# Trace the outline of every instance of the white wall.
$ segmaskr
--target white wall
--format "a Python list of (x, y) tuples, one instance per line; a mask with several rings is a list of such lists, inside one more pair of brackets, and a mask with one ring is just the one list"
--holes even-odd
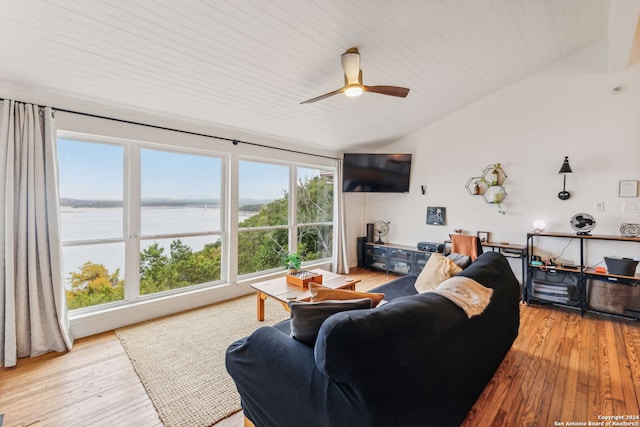
[[(596, 45), (510, 86), (431, 125), (425, 127), (383, 148), (380, 152), (405, 152), (414, 153), (410, 194), (347, 194), (349, 229), (354, 233), (351, 260), (355, 263), (355, 236), (364, 234), (365, 223), (377, 220), (391, 221), (388, 241), (401, 244), (414, 245), (419, 241), (444, 241), (455, 227), (473, 234), (478, 230), (491, 232), (491, 241), (525, 244), (526, 236), (536, 218), (547, 222), (547, 232), (572, 232), (568, 222), (574, 213), (583, 212), (593, 214), (598, 224), (593, 234), (618, 234), (622, 222), (640, 222), (640, 214), (622, 213), (623, 201), (631, 201), (640, 204), (640, 198), (618, 198), (618, 180), (640, 180), (640, 65), (617, 73), (604, 73), (604, 45)], [(506, 214), (500, 215), (496, 206), (485, 204), (481, 197), (469, 195), (465, 187), (468, 177), (479, 175), (484, 166), (500, 162), (508, 176), (505, 185), (508, 195), (503, 204)], [(427, 205), (447, 207), (446, 226), (425, 225)], [(572, 195), (566, 202), (558, 199), (557, 194), (562, 188), (562, 176), (557, 173), (566, 154), (574, 173), (567, 176), (567, 189)], [(640, 256), (639, 244), (627, 244), (619, 255)], [(558, 255), (567, 242), (548, 242), (550, 255)], [(577, 242), (570, 244), (564, 258), (577, 260)], [(595, 201), (604, 201), (605, 212), (595, 212)], [(614, 95), (610, 92), (614, 86), (622, 86), (622, 93)], [(426, 185), (426, 195), (421, 194), (420, 185)], [(600, 256), (593, 248), (590, 255)], [(621, 251), (619, 247), (605, 250)]]

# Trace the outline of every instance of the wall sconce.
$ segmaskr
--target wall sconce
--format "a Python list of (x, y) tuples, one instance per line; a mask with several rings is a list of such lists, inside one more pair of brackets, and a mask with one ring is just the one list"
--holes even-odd
[(565, 158), (558, 173), (563, 175), (563, 189), (562, 191), (558, 193), (558, 198), (562, 200), (566, 200), (570, 198), (570, 193), (566, 191), (566, 175), (573, 172), (572, 171), (570, 165), (569, 166), (568, 156), (565, 156)]

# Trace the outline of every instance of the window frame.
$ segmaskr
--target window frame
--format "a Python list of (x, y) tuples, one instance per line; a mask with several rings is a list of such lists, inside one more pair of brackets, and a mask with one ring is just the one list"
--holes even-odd
[[(325, 226), (331, 226), (335, 231), (335, 206), (331, 206), (334, 213), (330, 222), (297, 223), (298, 214), (297, 210), (298, 202), (298, 169), (300, 168), (331, 172), (335, 178), (336, 172), (336, 168), (298, 162), (277, 160), (261, 158), (257, 158), (250, 156), (240, 156), (238, 160), (238, 164), (243, 161), (284, 166), (288, 167), (289, 171), (288, 194), (289, 194), (288, 207), (288, 224), (282, 225), (237, 228), (238, 237), (242, 233), (260, 231), (280, 230), (284, 229), (288, 230), (288, 252), (297, 252), (298, 246), (298, 233), (300, 227)], [(255, 272), (242, 274), (238, 273), (238, 279), (243, 280), (249, 279), (267, 274), (278, 272), (284, 268), (284, 263), (283, 266)], [(321, 258), (302, 262), (302, 267), (307, 267), (316, 264), (331, 262), (332, 256)], [(334, 178), (333, 187), (333, 194), (335, 194), (336, 186), (337, 185)], [(238, 171), (238, 181), (240, 181), (240, 174)], [(238, 216), (236, 215), (235, 221), (238, 222)]]
[[(61, 249), (68, 247), (76, 247), (99, 244), (124, 243), (124, 282), (124, 299), (80, 308), (69, 311), (76, 316), (98, 312), (115, 307), (132, 304), (143, 301), (161, 298), (194, 290), (219, 286), (228, 283), (229, 277), (228, 260), (229, 254), (228, 210), (228, 185), (229, 155), (211, 150), (162, 144), (125, 138), (116, 138), (108, 136), (62, 130), (57, 130), (57, 138), (89, 143), (107, 144), (123, 147), (123, 228), (121, 237), (67, 241), (61, 241)], [(155, 150), (173, 153), (203, 156), (220, 160), (220, 229), (206, 232), (172, 233), (157, 235), (141, 235), (141, 186), (142, 174), (141, 153), (143, 149)], [(220, 279), (212, 281), (145, 295), (140, 295), (140, 277), (139, 256), (142, 242), (154, 239), (168, 239), (184, 237), (202, 237), (204, 236), (219, 236), (222, 246)]]
[[(211, 136), (222, 132), (216, 128), (194, 126), (179, 120), (166, 122), (177, 130), (168, 127), (158, 128), (140, 123), (119, 121), (97, 116), (91, 116), (58, 110), (56, 114), (57, 129), (68, 137), (83, 139), (90, 136), (97, 136), (98, 142), (113, 141), (117, 142), (126, 141), (150, 142), (154, 147), (194, 150), (226, 158), (225, 170), (224, 199), (227, 203), (225, 211), (227, 236), (224, 252), (228, 257), (222, 264), (223, 273), (228, 277), (228, 284), (196, 289), (188, 288), (183, 292), (158, 297), (142, 298), (130, 303), (113, 303), (107, 307), (99, 305), (94, 308), (80, 309), (68, 312), (72, 333), (79, 338), (163, 316), (169, 315), (238, 297), (255, 292), (250, 286), (255, 281), (281, 276), (285, 270), (266, 272), (251, 278), (237, 278), (237, 246), (238, 161), (240, 157), (257, 161), (283, 163), (328, 170), (336, 177), (339, 172), (339, 164), (336, 153), (332, 156), (287, 149), (287, 142), (276, 142), (256, 135), (250, 136), (256, 143), (235, 143), (230, 139)], [(339, 204), (336, 196), (341, 193), (334, 181), (334, 251), (336, 246), (338, 218), (335, 214)], [(314, 267), (330, 269), (335, 257), (335, 253), (324, 261), (315, 260)], [(201, 133), (183, 132), (180, 128), (201, 129)]]
[[(226, 268), (228, 255), (229, 234), (226, 226), (227, 222), (226, 217), (228, 213), (227, 204), (227, 180), (228, 156), (200, 149), (168, 146), (146, 142), (137, 142), (136, 152), (138, 172), (135, 187), (138, 194), (133, 199), (136, 203), (137, 234), (133, 236), (137, 243), (138, 255), (142, 248), (141, 242), (156, 239), (173, 239), (183, 237), (219, 236), (222, 246), (220, 263), (221, 263), (220, 279), (212, 281), (145, 295), (140, 294), (139, 264), (137, 268), (136, 287), (130, 291), (135, 295), (135, 301), (181, 293), (196, 289), (223, 285), (228, 282), (228, 269)], [(143, 149), (154, 150), (180, 154), (197, 155), (204, 157), (215, 158), (220, 160), (220, 224), (221, 229), (212, 231), (204, 232), (173, 233), (150, 235), (141, 235), (142, 221), (141, 215), (142, 209), (142, 196), (141, 192), (142, 176), (142, 170), (141, 153)], [(125, 283), (125, 301), (126, 297), (126, 281)]]
[[(294, 236), (296, 252), (298, 247), (298, 236), (301, 228), (308, 227), (315, 227), (330, 226), (334, 237), (333, 238), (331, 244), (331, 255), (328, 257), (311, 260), (307, 261), (303, 261), (303, 265), (308, 265), (320, 262), (331, 261), (333, 257), (334, 244), (335, 240), (335, 228), (336, 211), (335, 202), (336, 186), (337, 184), (335, 178), (336, 174), (336, 170), (334, 169), (305, 165), (297, 165), (295, 168), (295, 210), (295, 224), (296, 226)], [(306, 169), (311, 170), (331, 172), (333, 181), (332, 192), (332, 199), (333, 203), (331, 207), (332, 212), (331, 221), (302, 223), (298, 221), (297, 213), (299, 180), (298, 169)]]

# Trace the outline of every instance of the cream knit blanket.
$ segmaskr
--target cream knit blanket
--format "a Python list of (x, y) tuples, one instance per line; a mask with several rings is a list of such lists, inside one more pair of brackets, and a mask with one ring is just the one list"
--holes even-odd
[(481, 314), (489, 303), (493, 293), (493, 289), (485, 287), (476, 281), (467, 277), (461, 276), (454, 276), (442, 282), (436, 289), (431, 292), (441, 295), (450, 300), (464, 310), (469, 318)]

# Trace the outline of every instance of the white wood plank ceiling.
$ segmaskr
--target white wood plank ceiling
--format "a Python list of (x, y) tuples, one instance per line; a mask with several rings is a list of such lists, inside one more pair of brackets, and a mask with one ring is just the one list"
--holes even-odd
[[(103, 0), (4, 0), (0, 2), (0, 84), (67, 97), (111, 107), (278, 138), (289, 142), (340, 151), (363, 148), (368, 144), (392, 140), (431, 123), (589, 45), (607, 37), (611, 5), (609, 0), (295, 0), (258, 1), (254, 0)], [(339, 56), (349, 47), (359, 47), (365, 84), (403, 86), (412, 89), (406, 99), (367, 93), (351, 99), (339, 94), (314, 104), (299, 105), (302, 101), (342, 87), (344, 81)]]

